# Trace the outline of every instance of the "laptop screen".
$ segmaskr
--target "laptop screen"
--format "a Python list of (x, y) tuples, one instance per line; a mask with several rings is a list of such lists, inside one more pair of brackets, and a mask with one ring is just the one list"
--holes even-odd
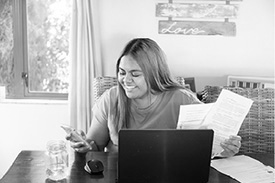
[(118, 183), (143, 183), (147, 182), (154, 183), (171, 182), (176, 183), (189, 182), (187, 183), (198, 182), (203, 183), (208, 181), (213, 137), (213, 130), (205, 129), (193, 130), (195, 129), (189, 130), (170, 129), (168, 130), (120, 130), (119, 135)]

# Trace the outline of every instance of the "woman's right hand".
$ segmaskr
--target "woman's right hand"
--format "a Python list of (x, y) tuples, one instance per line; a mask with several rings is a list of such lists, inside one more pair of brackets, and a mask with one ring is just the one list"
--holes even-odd
[(92, 150), (97, 150), (97, 146), (95, 145), (94, 141), (89, 142), (86, 140), (86, 136), (84, 132), (81, 130), (79, 131), (74, 131), (66, 135), (66, 139), (70, 141), (70, 144), (73, 149), (77, 152), (81, 153), (85, 153)]

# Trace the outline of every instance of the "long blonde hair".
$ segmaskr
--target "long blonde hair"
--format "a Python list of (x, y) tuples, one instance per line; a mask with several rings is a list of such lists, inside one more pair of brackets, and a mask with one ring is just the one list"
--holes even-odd
[[(125, 47), (117, 61), (116, 68), (117, 77), (118, 75), (120, 62), (122, 57), (127, 55), (132, 57), (137, 63), (143, 71), (144, 76), (148, 89), (148, 93), (150, 92), (154, 94), (159, 93), (165, 92), (165, 91), (178, 89), (180, 88), (185, 88), (179, 84), (172, 79), (166, 60), (166, 56), (162, 50), (155, 41), (148, 38), (137, 38), (130, 41)], [(116, 104), (114, 119), (115, 125), (117, 132), (122, 128), (127, 128), (130, 119), (131, 113), (130, 108), (131, 104), (131, 100), (127, 97), (123, 88), (118, 81), (118, 96)]]

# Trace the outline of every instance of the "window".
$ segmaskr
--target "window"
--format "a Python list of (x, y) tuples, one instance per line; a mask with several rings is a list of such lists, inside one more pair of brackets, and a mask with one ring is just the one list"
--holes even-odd
[(0, 1), (0, 85), (7, 86), (7, 90), (8, 88), (10, 93), (12, 83), (14, 83), (14, 79), (13, 54), (13, 32), (12, 25), (13, 27), (12, 14), (12, 1), (11, 0), (7, 1)]
[[(3, 2), (3, 9), (0, 8), (0, 24), (6, 21), (4, 30), (0, 29), (0, 40), (4, 38), (5, 44), (9, 46), (0, 45), (0, 51), (4, 50), (5, 55), (0, 53), (1, 64), (0, 67), (6, 73), (0, 75), (0, 85), (6, 85), (7, 98), (53, 98), (66, 99), (68, 93), (69, 83), (68, 79), (69, 75), (69, 63), (68, 59), (69, 45), (69, 31), (71, 20), (71, 0), (8, 0)], [(1, 32), (5, 32), (4, 36)], [(3, 62), (1, 57), (4, 57)]]

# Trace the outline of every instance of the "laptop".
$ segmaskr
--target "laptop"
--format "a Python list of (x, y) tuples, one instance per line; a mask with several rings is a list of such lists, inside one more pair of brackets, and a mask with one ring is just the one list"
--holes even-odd
[(184, 182), (193, 183), (204, 183), (208, 182), (211, 157), (213, 138), (213, 130), (207, 129), (198, 129), (186, 130), (180, 129), (158, 130), (133, 130), (125, 129), (119, 132), (118, 176), (118, 183), (180, 183)]

